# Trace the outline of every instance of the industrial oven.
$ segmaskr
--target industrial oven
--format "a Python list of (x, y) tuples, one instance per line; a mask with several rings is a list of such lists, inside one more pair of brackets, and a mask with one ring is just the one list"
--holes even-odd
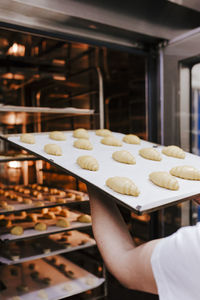
[[(179, 1), (144, 1), (143, 5), (137, 1), (127, 1), (126, 5), (118, 1), (83, 1), (18, 1), (0, 2), (0, 128), (1, 134), (16, 134), (28, 132), (49, 132), (55, 130), (67, 131), (82, 128), (90, 130), (101, 128), (106, 128), (116, 132), (137, 134), (141, 139), (155, 143), (168, 145), (172, 144), (181, 146), (186, 151), (199, 155), (199, 45), (199, 8), (186, 1), (180, 5)], [(133, 296), (137, 299), (157, 299), (157, 297), (125, 290), (108, 274), (95, 245), (91, 229), (91, 222), (80, 222), (79, 216), (89, 216), (89, 201), (85, 184), (81, 181), (33, 155), (2, 140), (0, 144), (0, 200), (1, 248), (0, 259), (1, 265), (0, 298), (5, 299), (49, 299), (50, 293), (54, 299), (121, 299), (122, 295), (128, 299)], [(195, 223), (198, 219), (198, 207), (189, 201), (162, 208), (157, 211), (138, 216), (135, 212), (119, 206), (136, 243), (140, 244), (150, 239), (169, 235), (181, 226)], [(10, 233), (11, 228), (22, 223), (27, 233), (23, 239), (20, 234), (13, 237)], [(63, 217), (68, 217), (70, 222), (59, 227), (56, 222)], [(49, 231), (34, 228), (40, 223), (47, 227)]]

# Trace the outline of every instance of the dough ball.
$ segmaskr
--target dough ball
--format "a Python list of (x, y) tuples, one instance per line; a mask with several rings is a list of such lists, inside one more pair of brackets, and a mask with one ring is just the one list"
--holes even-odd
[(64, 141), (66, 140), (66, 137), (63, 132), (59, 131), (53, 131), (49, 133), (49, 138), (53, 140)]
[(20, 141), (26, 143), (31, 144), (35, 144), (35, 138), (33, 134), (27, 133), (25, 133), (20, 136)]
[(106, 129), (99, 129), (95, 131), (96, 135), (104, 137), (111, 136), (112, 136), (112, 132), (110, 130)]
[(154, 148), (143, 148), (139, 150), (139, 154), (144, 158), (151, 160), (157, 161), (161, 161), (162, 159), (161, 154)]
[(22, 235), (24, 231), (22, 226), (14, 226), (11, 230), (11, 234), (20, 236), (21, 235)]
[(80, 215), (78, 218), (77, 216), (77, 221), (80, 222), (87, 223), (91, 223), (91, 216), (86, 214), (84, 214)]
[(89, 139), (89, 135), (86, 129), (82, 128), (81, 128), (74, 130), (73, 135), (73, 137), (77, 138), (88, 139)]
[(179, 177), (183, 179), (192, 180), (200, 180), (200, 171), (192, 166), (184, 165), (186, 166), (179, 166), (175, 167), (170, 170), (170, 174), (174, 176)]
[(47, 225), (45, 223), (39, 222), (41, 223), (37, 223), (35, 226), (35, 230), (40, 231), (46, 231), (47, 229)]
[(56, 223), (57, 228), (58, 227), (62, 227), (65, 228), (70, 227), (70, 223), (67, 219), (63, 218), (59, 218)]
[(44, 147), (44, 151), (48, 154), (58, 156), (62, 156), (62, 150), (59, 145), (55, 144), (46, 144)]

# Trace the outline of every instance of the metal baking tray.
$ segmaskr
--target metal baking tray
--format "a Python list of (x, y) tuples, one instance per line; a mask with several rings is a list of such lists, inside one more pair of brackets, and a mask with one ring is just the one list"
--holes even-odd
[[(178, 159), (162, 155), (162, 160), (158, 162), (142, 158), (138, 153), (138, 149), (145, 147), (155, 147), (161, 153), (163, 146), (142, 140), (140, 145), (135, 145), (124, 143), (122, 147), (116, 147), (104, 145), (100, 143), (101, 137), (96, 135), (94, 131), (89, 131), (90, 140), (93, 145), (93, 150), (88, 151), (73, 147), (73, 143), (75, 139), (72, 131), (63, 132), (67, 137), (66, 141), (54, 141), (49, 138), (47, 133), (34, 133), (36, 140), (35, 144), (31, 145), (20, 142), (20, 135), (5, 135), (0, 137), (20, 147), (58, 167), (86, 183), (90, 183), (98, 188), (121, 204), (139, 214), (146, 212), (155, 211), (161, 208), (183, 201), (193, 198), (200, 193), (200, 181), (194, 181), (181, 179), (177, 178), (180, 186), (179, 190), (175, 191), (164, 189), (153, 184), (148, 178), (150, 173), (154, 171), (169, 171), (173, 166), (184, 165), (200, 166), (200, 159), (197, 155), (186, 153), (185, 159)], [(105, 183), (108, 177), (123, 176), (128, 177), (133, 180), (140, 190), (140, 195), (136, 197), (124, 195), (115, 192), (106, 186)], [(100, 167), (98, 171), (94, 172), (82, 169), (77, 165), (76, 160), (80, 155), (93, 155), (98, 161)], [(128, 165), (116, 162), (112, 158), (112, 152), (123, 149), (130, 151), (136, 159), (136, 165)], [(57, 156), (49, 155), (44, 152), (44, 144), (55, 143), (60, 145), (63, 152), (63, 156)], [(112, 134), (121, 141), (124, 135), (120, 133), (114, 133)]]
[(19, 222), (15, 223), (13, 221), (13, 225), (19, 225), (23, 226), (24, 230), (23, 234), (21, 235), (14, 235), (10, 233), (10, 229), (8, 228), (2, 228), (2, 233), (0, 236), (0, 241), (2, 241), (7, 242), (20, 240), (30, 238), (34, 238), (48, 235), (63, 232), (72, 230), (77, 229), (82, 229), (86, 228), (91, 227), (91, 223), (85, 223), (76, 221), (78, 216), (81, 214), (70, 210), (70, 214), (68, 218), (67, 216), (67, 220), (70, 222), (70, 226), (65, 228), (56, 226), (56, 220), (40, 219), (39, 218), (38, 222), (42, 222), (47, 224), (47, 229), (44, 231), (38, 231), (34, 229), (34, 227), (36, 223), (32, 222), (25, 222), (22, 220), (20, 224)]
[[(105, 280), (104, 278), (100, 278), (96, 276), (61, 256), (56, 256), (56, 265), (50, 263), (50, 260), (48, 259), (43, 260), (41, 259), (34, 262), (35, 270), (39, 272), (39, 276), (37, 280), (34, 280), (31, 276), (32, 271), (30, 270), (28, 261), (22, 264), (15, 267), (13, 266), (7, 266), (3, 268), (1, 275), (1, 279), (7, 288), (0, 293), (0, 299), (5, 300), (12, 300), (14, 296), (18, 296), (23, 300), (40, 300), (45, 298), (39, 295), (42, 290), (42, 295), (46, 295), (45, 299), (52, 300), (56, 300), (64, 298), (81, 293), (85, 291), (93, 289), (101, 285)], [(70, 270), (75, 274), (73, 280), (68, 277), (61, 271), (55, 266), (60, 264), (65, 265), (67, 271)], [(20, 292), (15, 289), (20, 286), (25, 284), (29, 290), (24, 292)], [(52, 280), (49, 285), (45, 285), (40, 279), (44, 278), (48, 277)], [(13, 276), (11, 274), (11, 269), (17, 269), (17, 275)]]
[[(70, 235), (67, 235), (67, 242), (61, 241), (62, 237), (65, 237), (65, 233), (56, 234), (44, 237), (31, 240), (27, 240), (23, 241), (23, 247), (20, 243), (16, 245), (15, 241), (13, 247), (12, 246), (13, 243), (6, 244), (1, 250), (0, 257), (0, 262), (4, 264), (10, 265), (17, 264), (24, 262), (59, 254), (72, 252), (78, 250), (84, 249), (90, 247), (95, 246), (96, 244), (95, 240), (85, 233), (76, 230), (70, 231)], [(16, 250), (19, 253), (16, 256)], [(83, 244), (82, 241), (86, 241)]]

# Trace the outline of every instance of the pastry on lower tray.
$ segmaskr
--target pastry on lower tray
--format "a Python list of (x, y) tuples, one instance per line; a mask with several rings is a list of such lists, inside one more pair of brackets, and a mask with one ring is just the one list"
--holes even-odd
[(58, 203), (62, 204), (67, 202), (67, 199), (61, 198), (57, 198), (56, 201), (56, 203)]
[(12, 226), (12, 221), (8, 219), (1, 219), (0, 222), (0, 227), (4, 227), (8, 228)]
[(54, 213), (53, 212), (49, 212), (42, 215), (44, 216), (41, 216), (45, 219), (55, 219), (56, 217)]
[(14, 296), (9, 300), (22, 300), (22, 298), (18, 296)]
[(37, 223), (34, 228), (36, 229), (34, 230), (41, 231), (46, 231), (47, 229), (47, 225), (45, 223), (39, 222), (41, 223)]
[(89, 223), (91, 223), (91, 216), (86, 214), (83, 214), (79, 216), (78, 215), (77, 220), (78, 222)]
[(24, 198), (23, 202), (26, 204), (32, 204), (33, 200), (32, 202), (32, 199), (28, 198)]
[(110, 188), (116, 192), (120, 193), (121, 194), (127, 195), (138, 196), (140, 192), (138, 188), (135, 184), (130, 178), (124, 177), (114, 176), (116, 177), (111, 177), (106, 180), (106, 185)]
[(70, 214), (68, 209), (62, 209), (60, 213), (59, 214), (60, 216), (65, 217), (69, 217)]
[(33, 204), (37, 207), (41, 207), (45, 205), (44, 204), (42, 201), (38, 201)]
[(1, 207), (5, 209), (7, 208), (8, 204), (6, 201), (1, 201), (0, 204)]
[(19, 196), (16, 198), (16, 201), (20, 203), (23, 202), (23, 197)]
[(60, 146), (56, 144), (46, 144), (44, 147), (44, 151), (48, 154), (58, 156), (62, 156), (62, 150)]
[(58, 227), (62, 227), (65, 228), (70, 227), (70, 222), (65, 218), (59, 218), (56, 223), (57, 228)]
[(54, 196), (49, 196), (49, 201), (52, 202), (56, 202), (56, 197)]
[(162, 172), (157, 171), (159, 172), (153, 172), (149, 175), (149, 179), (155, 184), (161, 187), (172, 190), (177, 190), (179, 189), (179, 185), (177, 180), (171, 175), (167, 172)]
[(57, 214), (58, 214), (62, 211), (62, 207), (60, 206), (56, 206), (49, 209), (49, 210)]
[(33, 222), (37, 222), (38, 218), (38, 215), (34, 213), (30, 213), (32, 214), (28, 214), (26, 218), (26, 221), (30, 222), (28, 221)]
[(10, 233), (11, 231), (11, 234), (19, 236), (23, 234), (24, 231), (22, 226), (15, 226), (11, 229)]

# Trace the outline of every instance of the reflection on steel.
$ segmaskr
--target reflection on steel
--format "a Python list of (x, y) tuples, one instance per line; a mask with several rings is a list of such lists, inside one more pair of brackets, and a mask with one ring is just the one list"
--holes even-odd
[(101, 71), (99, 67), (96, 68), (97, 71), (99, 83), (99, 106), (100, 122), (100, 128), (104, 128), (104, 96), (103, 83), (103, 79)]

